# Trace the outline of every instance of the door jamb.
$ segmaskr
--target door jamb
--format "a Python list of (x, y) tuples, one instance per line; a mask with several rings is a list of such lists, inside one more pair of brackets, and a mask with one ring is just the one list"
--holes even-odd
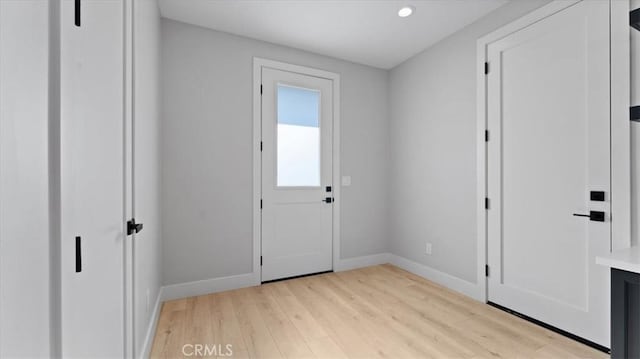
[(333, 99), (332, 169), (333, 195), (335, 199), (333, 204), (332, 253), (332, 269), (336, 268), (340, 259), (340, 209), (341, 205), (340, 140), (340, 75), (332, 72), (262, 58), (254, 57), (253, 62), (253, 198), (253, 259), (252, 272), (254, 285), (259, 285), (261, 281), (261, 265), (260, 261), (261, 251), (261, 210), (260, 203), (262, 195), (261, 190), (262, 174), (261, 151), (261, 143), (262, 139), (261, 132), (261, 103), (262, 97), (261, 92), (262, 68), (266, 67), (279, 70), (298, 73), (327, 79), (332, 81)]
[(123, 67), (124, 71), (123, 78), (123, 123), (124, 156), (123, 160), (124, 174), (123, 196), (124, 202), (122, 226), (123, 240), (123, 258), (124, 266), (123, 270), (124, 316), (124, 358), (136, 358), (136, 350), (135, 315), (135, 297), (140, 294), (135, 293), (135, 282), (134, 270), (136, 261), (133, 241), (135, 236), (127, 236), (127, 220), (134, 217), (135, 203), (134, 190), (134, 133), (133, 129), (134, 123), (135, 93), (134, 73), (135, 69), (135, 50), (134, 37), (135, 5), (133, 0), (124, 0), (122, 4), (123, 8)]
[[(610, 102), (611, 138), (611, 217), (616, 219), (611, 224), (611, 249), (628, 248), (631, 244), (631, 159), (629, 111), (630, 101), (630, 60), (628, 15), (629, 11), (629, 1), (610, 1), (610, 84), (611, 98)], [(487, 213), (485, 207), (485, 199), (487, 195), (487, 143), (484, 138), (487, 127), (487, 84), (485, 72), (485, 63), (487, 59), (487, 47), (491, 43), (578, 3), (581, 0), (556, 0), (488, 34), (477, 40), (477, 67), (476, 71), (477, 99), (477, 197), (476, 207), (478, 215), (477, 230), (477, 291), (476, 299), (484, 302), (488, 301), (488, 279), (484, 272), (488, 257), (487, 248)]]

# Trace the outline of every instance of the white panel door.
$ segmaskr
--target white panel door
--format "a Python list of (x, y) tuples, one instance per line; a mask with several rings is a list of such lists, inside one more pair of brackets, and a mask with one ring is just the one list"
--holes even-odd
[(49, 7), (55, 5), (46, 1), (12, 1), (0, 0), (0, 358), (44, 358), (52, 356), (51, 348), (52, 330), (50, 299), (57, 291), (51, 285), (51, 254), (55, 250), (50, 246), (49, 185), (48, 97), (49, 73), (48, 46), (50, 31), (48, 17)]
[(267, 68), (262, 68), (262, 135), (263, 141), (262, 164), (262, 281), (327, 271), (332, 269), (332, 136), (333, 110), (332, 80)]
[[(488, 292), (489, 300), (604, 346), (609, 346), (609, 283), (607, 269), (595, 264), (595, 257), (610, 252), (610, 136), (609, 61), (609, 1), (582, 1), (536, 23), (488, 45), (488, 123), (490, 134), (488, 146), (488, 195), (490, 199), (488, 214), (488, 258), (490, 269)], [(605, 191), (606, 202), (590, 201), (590, 191)], [(606, 216), (602, 222), (583, 217), (591, 211), (601, 211)]]
[(61, 225), (62, 329), (62, 357), (79, 358), (101, 357), (124, 358), (124, 263), (123, 254), (125, 237), (124, 226), (124, 189), (123, 36), (123, 0), (101, 0), (81, 1), (80, 27), (75, 24), (74, 1), (64, 0), (61, 9)]

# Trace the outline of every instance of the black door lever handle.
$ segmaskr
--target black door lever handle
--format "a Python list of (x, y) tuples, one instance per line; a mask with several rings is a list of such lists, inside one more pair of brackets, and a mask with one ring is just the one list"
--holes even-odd
[(141, 223), (137, 223), (136, 224), (135, 219), (133, 219), (127, 222), (127, 235), (131, 235), (134, 233), (139, 233), (143, 228), (143, 224)]
[(333, 198), (331, 197), (327, 197), (323, 200), (322, 201), (326, 203), (331, 203), (333, 202)]
[(604, 222), (605, 220), (605, 213), (602, 211), (590, 211), (590, 213), (588, 214), (582, 214), (574, 213), (573, 216), (583, 217), (587, 217), (592, 221), (600, 222)]

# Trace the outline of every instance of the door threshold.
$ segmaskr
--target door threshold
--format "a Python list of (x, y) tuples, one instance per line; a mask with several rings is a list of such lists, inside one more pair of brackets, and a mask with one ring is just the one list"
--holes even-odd
[(487, 304), (510, 314), (518, 317), (537, 325), (545, 328), (559, 334), (604, 353), (610, 354), (610, 349), (606, 347), (571, 333), (563, 330), (556, 327), (523, 314), (512, 310), (508, 308), (492, 302), (488, 301)]
[(319, 275), (324, 274), (331, 273), (335, 272), (333, 270), (329, 270), (329, 271), (318, 272), (300, 275), (289, 277), (282, 278), (270, 280), (268, 281), (262, 281), (261, 284), (265, 284), (294, 279), (306, 277)]

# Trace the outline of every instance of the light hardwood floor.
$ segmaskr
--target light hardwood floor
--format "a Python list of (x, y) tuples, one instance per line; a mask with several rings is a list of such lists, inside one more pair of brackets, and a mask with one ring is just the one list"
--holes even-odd
[[(260, 286), (166, 302), (163, 306), (151, 354), (155, 358), (184, 358), (182, 351), (185, 344), (216, 345), (218, 353), (227, 354), (225, 344), (231, 344), (234, 358), (493, 358), (607, 358), (607, 355), (572, 340), (459, 294), (391, 265), (381, 265), (351, 271), (319, 275), (266, 284)], [(185, 353), (194, 357), (194, 347), (186, 346)]]

